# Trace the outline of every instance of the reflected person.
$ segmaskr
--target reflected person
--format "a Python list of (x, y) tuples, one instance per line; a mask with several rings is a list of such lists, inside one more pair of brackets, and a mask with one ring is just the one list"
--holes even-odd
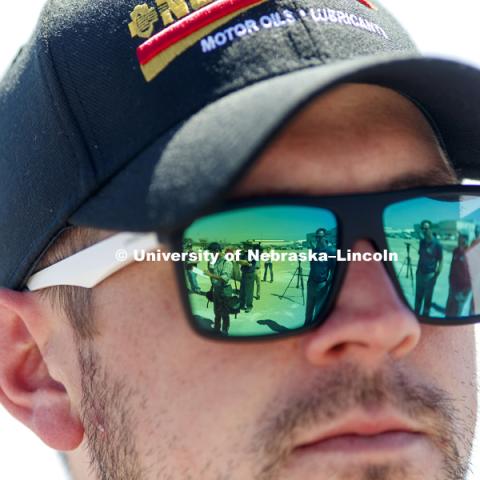
[(424, 316), (428, 316), (431, 308), (433, 293), (436, 281), (441, 271), (443, 258), (443, 249), (439, 241), (433, 234), (431, 221), (427, 220), (423, 220), (420, 225), (421, 235), (419, 246), (419, 257), (416, 274), (415, 312)]
[(273, 267), (272, 258), (273, 249), (270, 249), (268, 253), (269, 253), (268, 259), (264, 261), (264, 269), (263, 282), (267, 282), (267, 276), (268, 270), (270, 273), (270, 283), (273, 283)]
[[(197, 274), (193, 270), (194, 267), (197, 267), (198, 263), (197, 261), (187, 260), (185, 263), (185, 269), (188, 282), (192, 292), (196, 293), (200, 293), (201, 289), (198, 283)], [(184, 246), (185, 252), (189, 253), (189, 254), (193, 252), (193, 242), (190, 240), (186, 240)]]
[[(232, 278), (234, 281), (235, 286), (235, 290), (237, 290), (237, 281), (239, 284), (241, 280), (241, 276), (240, 267), (237, 261), (233, 261), (232, 264), (233, 265)], [(229, 255), (235, 256), (236, 249), (235, 249), (231, 246), (225, 249), (225, 253), (231, 254)]]
[(243, 251), (238, 262), (241, 270), (241, 281), (239, 298), (240, 300), (240, 308), (246, 311), (244, 313), (249, 313), (253, 307), (253, 296), (255, 283), (256, 263), (255, 259), (249, 259), (248, 250), (249, 252), (252, 246), (247, 246)]
[[(255, 297), (256, 300), (260, 300), (261, 284), (260, 275), (261, 265), (261, 261), (260, 259), (256, 262), (255, 269), (255, 287), (256, 292)], [(263, 250), (260, 243), (259, 243), (256, 248), (256, 253), (260, 256), (263, 251)]]
[(454, 250), (452, 254), (452, 258), (449, 276), (449, 294), (446, 307), (446, 317), (456, 317), (461, 316), (465, 305), (471, 293), (471, 282), (469, 269), (466, 254), (468, 247), (468, 234), (460, 233), (458, 237), (458, 245)]
[[(309, 275), (307, 283), (307, 300), (305, 316), (305, 325), (309, 324), (314, 320), (324, 301), (328, 292), (330, 282), (334, 269), (336, 261), (330, 258), (326, 261), (311, 261)], [(327, 232), (325, 228), (320, 228), (316, 230), (314, 240), (307, 245), (315, 254), (325, 253), (330, 256), (335, 256), (335, 250), (328, 243), (326, 236)]]
[(214, 327), (215, 331), (221, 331), (227, 335), (230, 326), (229, 307), (229, 301), (232, 295), (232, 288), (230, 284), (233, 271), (233, 263), (225, 258), (222, 252), (222, 247), (218, 242), (213, 242), (208, 246), (208, 250), (213, 253), (218, 253), (219, 256), (213, 267), (204, 271), (205, 274), (210, 277), (212, 285), (213, 300), (215, 320)]
[[(478, 225), (475, 225), (474, 234), (474, 238), (471, 243), (470, 246), (469, 250), (473, 251), (474, 247), (476, 251), (479, 247), (478, 246), (480, 243), (480, 225), (476, 224)], [(474, 295), (473, 294), (470, 301), (470, 305), (469, 314), (471, 315), (475, 313), (476, 312), (475, 301)]]

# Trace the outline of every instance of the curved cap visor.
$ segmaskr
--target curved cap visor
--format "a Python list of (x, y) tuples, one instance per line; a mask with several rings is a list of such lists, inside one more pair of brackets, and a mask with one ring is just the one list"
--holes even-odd
[(140, 231), (167, 230), (194, 217), (199, 211), (228, 193), (230, 188), (283, 125), (312, 98), (339, 84), (347, 82), (374, 84), (390, 88), (403, 94), (420, 104), (437, 126), (450, 159), (460, 176), (475, 178), (479, 175), (480, 129), (480, 71), (456, 62), (431, 58), (390, 54), (385, 56), (363, 57), (337, 64), (306, 69), (262, 81), (226, 96), (209, 105), (159, 138), (121, 171), (75, 212), (70, 220), (73, 224), (118, 230)]

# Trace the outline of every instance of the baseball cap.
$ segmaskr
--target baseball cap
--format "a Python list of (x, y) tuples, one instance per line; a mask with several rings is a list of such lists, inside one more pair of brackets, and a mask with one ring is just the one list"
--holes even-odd
[(145, 0), (49, 0), (45, 6), (30, 42), (24, 46), (0, 84), (0, 287), (20, 288), (55, 235), (68, 224), (126, 231), (167, 230), (194, 215), (226, 193), (285, 122), (315, 96), (343, 82), (375, 84), (393, 89), (413, 100), (432, 121), (459, 175), (477, 177), (478, 163), (474, 153), (480, 150), (480, 72), (470, 67), (450, 61), (421, 57), (407, 33), (377, 0)]

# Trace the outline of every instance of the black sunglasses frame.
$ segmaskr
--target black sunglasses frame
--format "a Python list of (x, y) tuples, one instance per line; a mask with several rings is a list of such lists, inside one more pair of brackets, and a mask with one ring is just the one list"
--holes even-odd
[[(250, 207), (267, 206), (302, 206), (323, 208), (328, 210), (335, 216), (337, 223), (337, 249), (344, 251), (351, 248), (360, 239), (370, 240), (376, 251), (388, 250), (383, 224), (383, 215), (386, 207), (399, 202), (420, 197), (427, 197), (441, 194), (446, 196), (451, 195), (453, 200), (458, 196), (480, 196), (480, 186), (454, 186), (444, 186), (426, 187), (386, 192), (323, 196), (289, 196), (281, 195), (248, 197), (237, 200), (219, 201), (205, 209), (176, 228), (167, 232), (157, 232), (160, 241), (169, 243), (174, 251), (183, 251), (184, 233), (194, 221), (205, 216), (227, 211)], [(214, 331), (208, 331), (201, 328), (195, 320), (190, 304), (185, 274), (185, 263), (176, 261), (176, 272), (181, 292), (182, 302), (190, 325), (197, 334), (210, 339), (233, 342), (267, 341), (295, 336), (312, 331), (323, 324), (327, 319), (334, 306), (343, 283), (349, 262), (337, 262), (333, 276), (333, 280), (325, 301), (314, 322), (306, 326), (284, 332), (276, 332), (270, 335), (252, 336), (230, 336)], [(408, 309), (416, 316), (420, 323), (443, 326), (458, 326), (480, 323), (480, 315), (465, 317), (434, 318), (419, 316), (410, 306), (404, 294), (391, 262), (382, 261), (399, 297)]]

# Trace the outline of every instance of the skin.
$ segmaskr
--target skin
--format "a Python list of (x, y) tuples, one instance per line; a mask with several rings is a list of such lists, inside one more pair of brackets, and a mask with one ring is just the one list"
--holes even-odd
[[(381, 263), (351, 263), (332, 314), (321, 327), (305, 335), (272, 342), (233, 344), (208, 341), (197, 336), (189, 329), (181, 303), (172, 265), (161, 263), (132, 264), (95, 287), (94, 306), (99, 333), (91, 343), (77, 340), (63, 314), (36, 293), (0, 291), (0, 398), (6, 407), (54, 449), (75, 451), (71, 457), (78, 479), (327, 480), (455, 480), (463, 478), (473, 436), (476, 406), (474, 327), (470, 326), (443, 328), (421, 325), (398, 297)], [(232, 196), (277, 193), (320, 195), (324, 194), (374, 191), (435, 182), (446, 184), (454, 181), (427, 122), (413, 104), (392, 91), (373, 86), (347, 85), (316, 100), (297, 116), (261, 156), (234, 189)], [(409, 433), (407, 445), (355, 449), (346, 453), (333, 444), (330, 449), (301, 448), (340, 425), (361, 421), (371, 426), (385, 413), (400, 418), (418, 433)], [(371, 251), (374, 247), (366, 240), (358, 240), (356, 251)], [(91, 457), (95, 468), (88, 474), (86, 464)]]
[(430, 241), (432, 240), (433, 236), (433, 234), (431, 230), (431, 224), (428, 222), (424, 222), (421, 227), (422, 232), (425, 239), (425, 240)]

